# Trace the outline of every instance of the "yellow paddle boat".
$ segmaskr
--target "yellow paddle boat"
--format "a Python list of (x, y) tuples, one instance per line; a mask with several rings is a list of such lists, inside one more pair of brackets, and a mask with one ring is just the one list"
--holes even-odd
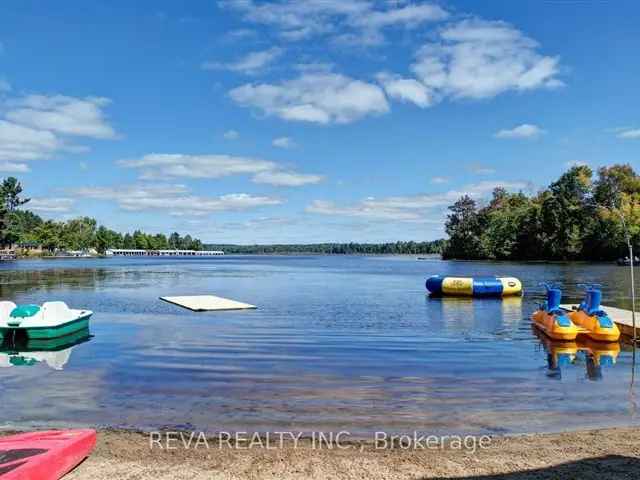
[(578, 333), (578, 329), (567, 315), (566, 311), (560, 308), (560, 303), (562, 295), (561, 290), (545, 283), (544, 285), (547, 292), (547, 300), (540, 304), (539, 308), (532, 315), (532, 320), (535, 326), (541, 330), (552, 339), (569, 341), (575, 339)]
[(584, 334), (596, 341), (609, 342), (617, 342), (620, 336), (620, 332), (617, 326), (600, 306), (602, 293), (598, 284), (586, 285), (585, 300), (574, 310), (568, 311), (568, 316), (575, 325), (584, 330)]

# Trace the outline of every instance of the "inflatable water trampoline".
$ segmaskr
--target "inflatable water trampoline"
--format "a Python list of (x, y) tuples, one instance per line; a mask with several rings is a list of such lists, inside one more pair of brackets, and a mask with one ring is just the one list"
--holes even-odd
[(437, 275), (429, 277), (426, 281), (426, 287), (430, 294), (436, 296), (460, 296), (483, 297), (499, 297), (517, 295), (522, 295), (522, 284), (518, 279), (511, 277), (448, 277)]

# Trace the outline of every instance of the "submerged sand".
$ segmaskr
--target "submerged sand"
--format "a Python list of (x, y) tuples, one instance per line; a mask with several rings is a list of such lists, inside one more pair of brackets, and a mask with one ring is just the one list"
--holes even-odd
[(100, 431), (97, 446), (91, 457), (66, 476), (64, 480), (113, 480), (117, 479), (156, 480), (191, 479), (195, 480), (228, 479), (404, 479), (448, 478), (521, 480), (526, 479), (640, 479), (640, 428), (617, 428), (591, 431), (551, 434), (540, 434), (511, 437), (493, 437), (489, 447), (473, 453), (449, 447), (433, 450), (376, 449), (372, 442), (352, 443), (345, 449), (314, 448), (310, 441), (302, 441), (295, 447), (292, 441), (273, 449), (259, 448), (239, 449), (210, 442), (209, 448), (162, 450), (157, 448), (151, 449), (148, 434), (119, 431)]

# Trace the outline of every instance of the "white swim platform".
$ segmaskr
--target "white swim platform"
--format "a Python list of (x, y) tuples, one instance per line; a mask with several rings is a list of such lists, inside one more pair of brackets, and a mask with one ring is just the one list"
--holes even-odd
[(216, 311), (233, 310), (254, 309), (258, 308), (253, 305), (211, 295), (197, 295), (195, 296), (166, 296), (160, 297), (161, 300), (193, 311)]

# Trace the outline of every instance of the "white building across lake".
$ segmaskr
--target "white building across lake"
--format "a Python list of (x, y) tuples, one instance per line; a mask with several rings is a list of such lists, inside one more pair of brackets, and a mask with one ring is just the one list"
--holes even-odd
[(156, 250), (134, 249), (109, 249), (105, 252), (107, 256), (181, 256), (217, 256), (224, 255), (223, 251), (216, 250), (212, 251), (202, 250), (201, 251), (195, 250)]

